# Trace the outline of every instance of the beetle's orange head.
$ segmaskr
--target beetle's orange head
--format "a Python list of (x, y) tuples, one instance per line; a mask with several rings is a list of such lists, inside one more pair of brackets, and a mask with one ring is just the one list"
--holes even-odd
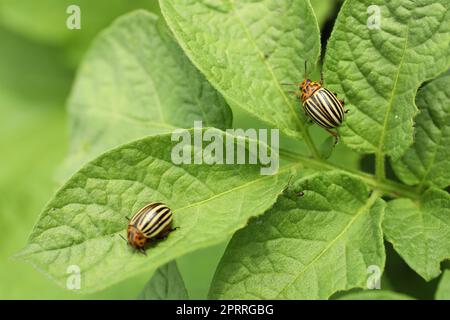
[(301, 98), (302, 102), (304, 102), (316, 91), (321, 88), (321, 85), (317, 82), (311, 81), (310, 79), (306, 79), (300, 84)]
[(143, 233), (134, 226), (130, 225), (131, 226), (128, 226), (127, 234), (128, 244), (137, 249), (139, 249), (144, 248), (145, 244), (146, 244), (147, 240)]

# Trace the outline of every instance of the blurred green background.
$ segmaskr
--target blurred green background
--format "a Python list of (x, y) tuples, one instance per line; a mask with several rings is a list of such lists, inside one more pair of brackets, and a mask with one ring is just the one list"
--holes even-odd
[[(79, 64), (95, 36), (118, 16), (138, 8), (143, 8), (159, 14), (157, 0), (0, 0), (0, 149), (1, 155), (0, 180), (0, 299), (133, 299), (139, 294), (148, 278), (145, 274), (93, 295), (80, 295), (60, 288), (30, 266), (13, 261), (9, 257), (23, 247), (41, 209), (58, 186), (53, 175), (65, 156), (68, 140), (67, 118), (65, 104)], [(191, 299), (206, 299), (209, 284), (226, 243), (196, 252), (177, 260)], [(388, 272), (383, 281), (383, 286), (421, 298), (431, 298), (436, 283), (426, 283), (415, 275), (393, 251), (389, 250)], [(342, 1), (330, 0), (311, 0), (323, 33), (321, 42), (325, 45)], [(354, 168), (362, 166), (367, 171), (372, 171), (371, 158), (365, 158), (361, 163), (359, 156), (340, 145), (334, 153), (332, 160)], [(81, 30), (70, 30), (66, 29), (67, 7), (73, 3), (81, 7)], [(261, 123), (239, 110), (234, 110), (234, 127), (261, 127)], [(313, 129), (318, 142), (326, 136), (322, 131)]]

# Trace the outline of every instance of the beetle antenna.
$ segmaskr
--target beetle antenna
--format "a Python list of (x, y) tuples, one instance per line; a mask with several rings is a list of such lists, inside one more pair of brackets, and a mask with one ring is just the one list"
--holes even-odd
[(120, 234), (119, 235), (125, 242), (129, 242)]
[(288, 180), (288, 184), (287, 185), (289, 186), (294, 175), (292, 174), (291, 174)]
[(305, 64), (304, 68), (305, 72), (304, 75), (304, 79), (308, 78), (307, 77), (307, 60), (305, 60)]
[(335, 144), (334, 142), (335, 146), (339, 141), (339, 134), (336, 130), (336, 132), (328, 129), (325, 130), (332, 135), (335, 139)]

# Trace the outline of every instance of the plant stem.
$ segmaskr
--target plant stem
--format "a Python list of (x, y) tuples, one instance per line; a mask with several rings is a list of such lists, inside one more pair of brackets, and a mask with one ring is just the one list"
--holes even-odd
[(308, 128), (304, 128), (302, 131), (303, 138), (305, 142), (311, 153), (312, 157), (319, 160), (320, 159), (320, 155), (309, 133)]
[(373, 175), (356, 170), (347, 168), (324, 161), (307, 157), (284, 149), (280, 149), (280, 153), (285, 159), (304, 164), (307, 167), (323, 170), (340, 170), (351, 176), (361, 179), (373, 188), (382, 191), (384, 194), (396, 197), (405, 197), (413, 199), (417, 199), (418, 195), (415, 189), (391, 180), (384, 179), (381, 181)]
[(385, 180), (385, 158), (382, 152), (378, 152), (380, 153), (376, 153), (375, 158), (375, 173), (378, 179), (381, 181)]

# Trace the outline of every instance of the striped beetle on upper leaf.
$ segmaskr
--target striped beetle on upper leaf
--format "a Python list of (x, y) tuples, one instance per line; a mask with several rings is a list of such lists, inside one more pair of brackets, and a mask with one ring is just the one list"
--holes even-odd
[(323, 86), (323, 76), (321, 72), (321, 82), (315, 82), (307, 78), (306, 71), (307, 63), (305, 60), (305, 74), (303, 82), (294, 84), (283, 84), (286, 85), (294, 85), (298, 87), (298, 90), (290, 92), (295, 94), (298, 99), (302, 102), (303, 108), (306, 115), (317, 124), (322, 127), (335, 138), (335, 143), (338, 143), (338, 132), (330, 130), (340, 126), (344, 120), (344, 116), (349, 110), (344, 110), (344, 101), (337, 98), (337, 95), (324, 87)]

